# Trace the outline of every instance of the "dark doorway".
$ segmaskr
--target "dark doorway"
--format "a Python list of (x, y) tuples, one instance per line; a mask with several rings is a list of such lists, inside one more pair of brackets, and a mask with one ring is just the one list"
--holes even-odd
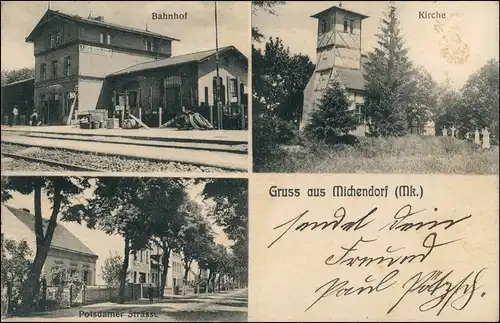
[(172, 119), (176, 117), (178, 113), (182, 110), (181, 87), (178, 85), (171, 86), (167, 86), (165, 94), (166, 96), (166, 106), (163, 112), (164, 114), (162, 118), (164, 123), (165, 122)]
[(50, 96), (47, 100), (42, 102), (42, 113), (43, 123), (47, 125), (57, 125), (62, 124), (62, 102), (60, 94), (55, 94)]

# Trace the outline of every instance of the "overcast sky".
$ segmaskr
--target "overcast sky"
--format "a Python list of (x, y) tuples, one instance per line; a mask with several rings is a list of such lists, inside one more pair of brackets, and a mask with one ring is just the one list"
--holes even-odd
[[(58, 2), (52, 1), (51, 9), (87, 17), (91, 10), (93, 16), (104, 16), (105, 21), (141, 29), (145, 29), (147, 22), (148, 30), (182, 40), (173, 42), (172, 55), (178, 55), (215, 48), (214, 1), (156, 1), (152, 2), (142, 1), (113, 2), (103, 1), (64, 1)], [(1, 69), (14, 69), (26, 67), (34, 67), (33, 44), (24, 42), (26, 38), (46, 11), (48, 6), (48, 1), (1, 1)], [(218, 3), (219, 41), (220, 46), (233, 45), (249, 58), (250, 54), (250, 2), (223, 1)], [(187, 13), (187, 20), (152, 20), (152, 12), (163, 13)]]
[[(409, 56), (414, 63), (424, 66), (438, 82), (443, 82), (449, 76), (453, 81), (452, 87), (460, 87), (467, 80), (468, 76), (479, 68), (492, 58), (498, 58), (499, 29), (499, 10), (497, 1), (476, 1), (464, 2), (452, 1), (448, 2), (434, 1), (423, 2), (417, 1), (394, 2), (399, 12), (401, 22), (400, 26), (407, 46), (410, 51)], [(315, 63), (316, 55), (316, 44), (317, 20), (310, 16), (334, 5), (338, 6), (339, 1), (318, 1), (296, 2), (290, 1), (283, 5), (276, 6), (276, 16), (260, 11), (256, 11), (252, 18), (252, 25), (257, 27), (265, 34), (266, 38), (279, 36), (292, 52), (307, 54)], [(447, 13), (447, 18), (440, 20), (446, 33), (452, 37), (457, 33), (470, 50), (470, 54), (465, 64), (449, 64), (441, 55), (441, 47), (440, 36), (434, 28), (436, 20), (430, 19), (419, 19), (419, 11)], [(378, 23), (388, 5), (387, 1), (342, 1), (342, 8), (361, 13), (371, 17), (363, 20), (362, 39), (362, 52), (371, 51), (377, 40), (374, 35), (378, 30)], [(255, 46), (263, 47), (266, 41)]]
[[(99, 230), (90, 230), (84, 225), (80, 225), (75, 222), (58, 222), (65, 227), (95, 253), (99, 256), (96, 269), (97, 277), (97, 284), (105, 284), (100, 276), (101, 272), (101, 267), (110, 253), (117, 252), (123, 256), (124, 244), (123, 238), (118, 235), (111, 236)], [(25, 208), (34, 213), (34, 202), (33, 195), (22, 195), (12, 191), (13, 198), (5, 203), (16, 208)], [(195, 200), (203, 206), (204, 204), (201, 194), (205, 184), (201, 183), (195, 186), (191, 186), (188, 192), (191, 199)], [(232, 241), (228, 240), (227, 236), (222, 232), (221, 228), (213, 224), (213, 228), (216, 234), (215, 242), (228, 246), (232, 245)], [(43, 195), (42, 202), (42, 216), (45, 218), (50, 218), (51, 206), (51, 202)], [(84, 199), (92, 196), (93, 188), (87, 190), (79, 197), (74, 199), (75, 203), (81, 203)], [(211, 204), (210, 200), (206, 205), (208, 210)], [(2, 228), (2, 231), (8, 231), (8, 228)]]

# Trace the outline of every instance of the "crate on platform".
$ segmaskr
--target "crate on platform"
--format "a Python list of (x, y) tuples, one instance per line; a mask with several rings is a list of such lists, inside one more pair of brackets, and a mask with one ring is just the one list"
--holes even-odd
[(107, 128), (110, 129), (116, 129), (120, 127), (119, 123), (119, 119), (117, 118), (108, 118), (107, 121)]
[(95, 110), (91, 110), (87, 111), (84, 113), (79, 113), (79, 117), (84, 117), (88, 118), (89, 122), (100, 121), (105, 120), (107, 117), (107, 110), (101, 109), (97, 109)]

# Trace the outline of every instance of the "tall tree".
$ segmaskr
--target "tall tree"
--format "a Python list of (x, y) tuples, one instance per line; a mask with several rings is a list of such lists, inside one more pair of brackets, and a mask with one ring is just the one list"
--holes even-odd
[(217, 225), (221, 227), (228, 237), (235, 242), (240, 240), (247, 241), (248, 211), (248, 181), (245, 179), (232, 179), (219, 178), (212, 179), (206, 183), (202, 193), (205, 200), (210, 199), (215, 202), (215, 206), (210, 216), (214, 218)]
[(240, 240), (231, 246), (233, 256), (234, 274), (234, 278), (238, 281), (238, 285), (247, 286), (248, 282), (248, 246), (247, 241)]
[(363, 70), (365, 79), (365, 100), (364, 111), (370, 120), (370, 133), (374, 136), (399, 136), (407, 133), (408, 127), (406, 108), (410, 100), (407, 87), (410, 81), (413, 66), (407, 56), (408, 51), (405, 47), (400, 31), (396, 8), (391, 1), (389, 9), (382, 21), (377, 34), (378, 44), (374, 51), (369, 53)]
[(462, 102), (460, 106), (458, 118), (459, 128), (465, 131), (474, 131), (476, 128), (481, 129), (488, 126), (490, 132), (498, 139), (499, 126), (499, 62), (495, 59), (491, 59), (483, 66), (469, 77), (466, 83), (461, 90)]
[[(198, 265), (201, 270), (205, 270), (208, 274), (206, 278), (206, 292), (210, 291), (211, 282), (213, 281), (212, 277), (213, 277), (216, 271), (218, 266), (216, 254), (216, 245), (214, 241), (210, 241), (205, 252), (201, 256), (198, 262)], [(212, 284), (212, 291), (214, 290)]]
[[(263, 11), (273, 15), (276, 15), (274, 8), (277, 5), (284, 4), (287, 2), (285, 1), (252, 1), (252, 13), (253, 15), (257, 14), (258, 11)], [(257, 26), (252, 26), (252, 40), (258, 42), (260, 42), (264, 36), (259, 30)]]
[(118, 303), (123, 303), (125, 299), (125, 290), (126, 276), (128, 271), (129, 257), (131, 253), (146, 248), (151, 237), (150, 226), (150, 215), (143, 209), (147, 186), (147, 180), (142, 178), (126, 177), (101, 177), (97, 181), (93, 196), (88, 200), (88, 204), (74, 206), (68, 215), (71, 219), (80, 223), (84, 220), (90, 229), (99, 229), (110, 235), (118, 234), (124, 238), (124, 248), (123, 261), (120, 273), (120, 281), (118, 299)]
[(353, 111), (349, 110), (350, 102), (348, 98), (347, 93), (338, 80), (331, 80), (329, 86), (324, 90), (324, 94), (320, 99), (318, 109), (314, 111), (310, 123), (306, 126), (305, 130), (312, 138), (333, 144), (338, 136), (345, 135), (356, 129), (358, 121)]
[(298, 125), (301, 116), (303, 99), (302, 94), (305, 87), (314, 70), (314, 66), (308, 56), (300, 54), (291, 54), (289, 48), (285, 45), (281, 39), (277, 38), (270, 38), (263, 51), (252, 46), (252, 59), (254, 68), (253, 73), (253, 87), (252, 85), (254, 107), (253, 114), (257, 117), (265, 114), (269, 114)]
[(193, 201), (188, 201), (188, 204), (186, 208), (186, 225), (181, 229), (180, 236), (180, 247), (182, 255), (184, 273), (183, 280), (184, 292), (185, 294), (185, 289), (188, 279), (188, 275), (193, 261), (200, 261), (205, 253), (210, 251), (209, 248), (214, 239), (214, 233), (210, 224), (201, 213), (201, 209), (199, 205)]
[[(161, 250), (162, 254), (160, 258), (163, 270), (161, 276), (160, 291), (164, 290), (168, 272), (169, 265), (169, 261), (172, 251), (180, 251), (180, 237), (182, 228), (186, 225), (186, 215), (188, 211), (186, 204), (188, 197), (185, 189), (185, 185), (182, 180), (161, 178), (150, 179), (142, 210), (150, 216), (148, 230), (151, 234), (151, 240), (153, 244)], [(159, 296), (163, 298), (163, 292)]]
[(437, 134), (439, 135), (441, 130), (444, 128), (448, 129), (454, 126), (459, 128), (459, 135), (464, 133), (467, 131), (462, 132), (458, 126), (458, 114), (460, 109), (461, 99), (460, 93), (458, 91), (451, 89), (444, 89), (438, 97), (437, 101), (435, 114), (436, 116), (435, 120), (436, 124), (435, 123)]
[(10, 70), (2, 69), (1, 72), (1, 85), (3, 85), (27, 79), (35, 76), (35, 69), (33, 68), (23, 68), (19, 69)]
[[(242, 281), (246, 283), (248, 270), (248, 181), (244, 179), (224, 179), (220, 178), (211, 180), (206, 184), (202, 193), (205, 200), (210, 199), (216, 203), (213, 212), (209, 215), (214, 218), (215, 222), (234, 243), (232, 247), (234, 254), (238, 256), (239, 276)], [(220, 247), (214, 246), (206, 264), (210, 271), (209, 281), (215, 279), (213, 273), (219, 272), (220, 264), (217, 260), (221, 251)]]
[[(19, 308), (19, 314), (24, 315), (29, 315), (33, 310), (34, 299), (38, 292), (40, 275), (46, 260), (53, 236), (58, 220), (58, 216), (65, 213), (72, 205), (71, 198), (82, 193), (87, 188), (91, 186), (86, 178), (62, 177), (40, 177), (7, 177), (3, 179), (2, 196), (2, 202), (6, 201), (12, 197), (12, 191), (25, 195), (33, 195), (34, 203), (34, 208), (36, 247), (35, 256), (27, 278), (23, 286), (21, 304)], [(42, 213), (42, 196), (44, 193), (52, 203), (50, 218), (48, 220), (43, 218)], [(64, 214), (60, 220), (69, 220)]]
[(409, 126), (422, 126), (429, 121), (435, 121), (437, 117), (435, 108), (438, 103), (439, 87), (432, 77), (432, 76), (423, 66), (419, 66), (413, 70), (411, 81), (406, 88), (407, 97), (408, 97), (406, 108), (407, 122)]

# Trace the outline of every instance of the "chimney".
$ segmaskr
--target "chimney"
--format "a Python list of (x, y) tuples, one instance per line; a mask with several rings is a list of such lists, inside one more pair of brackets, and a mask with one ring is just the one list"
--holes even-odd
[(94, 18), (94, 20), (102, 22), (104, 22), (104, 17), (102, 16), (98, 16)]

